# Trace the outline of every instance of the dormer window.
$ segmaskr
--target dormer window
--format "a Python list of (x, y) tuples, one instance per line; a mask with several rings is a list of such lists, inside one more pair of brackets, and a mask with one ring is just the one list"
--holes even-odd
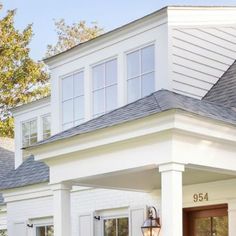
[(93, 90), (93, 117), (95, 117), (99, 116), (116, 108), (117, 108), (117, 61), (118, 60), (115, 59), (108, 61), (95, 66), (92, 68)]
[(154, 45), (150, 45), (150, 46), (145, 47), (127, 54), (127, 91), (128, 103), (132, 102), (145, 96), (146, 96), (155, 91), (155, 70), (154, 49)]
[(46, 114), (48, 115), (44, 115), (42, 118), (42, 131), (43, 139), (45, 139), (49, 137), (50, 137), (51, 133), (51, 118), (50, 114)]
[(83, 70), (82, 72), (78, 72), (71, 75), (63, 78), (62, 81), (62, 124), (63, 130), (65, 130), (81, 123), (84, 121), (84, 75)]
[(37, 134), (38, 136), (37, 127), (37, 120), (36, 118), (29, 121), (25, 121), (27, 122), (22, 123), (22, 145), (23, 147), (27, 147), (31, 145), (36, 143), (38, 141)]

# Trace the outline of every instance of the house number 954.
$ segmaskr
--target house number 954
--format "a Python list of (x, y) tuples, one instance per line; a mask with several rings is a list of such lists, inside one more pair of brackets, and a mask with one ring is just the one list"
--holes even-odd
[(208, 201), (209, 200), (208, 195), (208, 193), (195, 193), (193, 196), (193, 201), (195, 202), (199, 202)]

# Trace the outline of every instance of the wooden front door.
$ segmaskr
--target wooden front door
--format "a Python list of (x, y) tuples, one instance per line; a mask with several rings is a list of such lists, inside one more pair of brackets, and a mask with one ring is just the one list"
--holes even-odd
[(215, 206), (197, 208), (194, 208), (184, 209), (184, 215), (183, 213), (184, 218), (183, 223), (184, 221), (184, 236), (228, 236), (228, 218), (227, 205), (219, 205)]

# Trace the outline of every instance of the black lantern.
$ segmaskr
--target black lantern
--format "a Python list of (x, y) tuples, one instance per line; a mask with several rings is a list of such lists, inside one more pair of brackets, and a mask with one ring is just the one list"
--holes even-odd
[(159, 218), (157, 215), (157, 213), (156, 208), (152, 206), (148, 208), (148, 219), (146, 219), (141, 228), (143, 235), (144, 236), (158, 236), (160, 231), (161, 227), (160, 223)]

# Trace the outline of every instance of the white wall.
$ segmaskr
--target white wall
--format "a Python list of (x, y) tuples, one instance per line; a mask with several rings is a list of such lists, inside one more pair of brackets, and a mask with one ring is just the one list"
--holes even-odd
[[(114, 216), (120, 216), (122, 207), (122, 215), (129, 216), (132, 212), (133, 226), (136, 223), (143, 222), (147, 205), (159, 205), (158, 195), (154, 193), (143, 193), (112, 190), (98, 189), (89, 189), (81, 191), (73, 191), (71, 195), (72, 232), (72, 236), (78, 236), (79, 234), (79, 227), (81, 232), (85, 231), (87, 233), (80, 236), (88, 236), (88, 229), (83, 225), (92, 226), (92, 232), (96, 232), (95, 236), (101, 236), (101, 221), (94, 220), (93, 216), (97, 214), (104, 217), (113, 215)], [(34, 236), (34, 228), (25, 227), (27, 223), (33, 223), (38, 222), (42, 219), (49, 219), (52, 214), (53, 210), (52, 208), (53, 204), (51, 196), (45, 196), (39, 197), (40, 195), (39, 190), (37, 196), (29, 192), (23, 196), (22, 194), (18, 194), (18, 199), (7, 203), (8, 221), (8, 228), (9, 236), (15, 236), (15, 230), (21, 227), (22, 233), (17, 235), (18, 236)], [(133, 236), (141, 236), (141, 230), (137, 229), (140, 234), (135, 234), (136, 228), (133, 228)], [(85, 223), (81, 226), (78, 225), (81, 219)], [(37, 187), (32, 187), (32, 191), (37, 191)], [(6, 202), (8, 199), (6, 196)]]
[(22, 123), (29, 120), (36, 118), (37, 119), (38, 139), (39, 140), (43, 139), (42, 138), (42, 116), (47, 115), (45, 114), (50, 114), (51, 110), (50, 102), (50, 98), (45, 98), (47, 99), (43, 99), (40, 101), (34, 102), (30, 104), (25, 105), (20, 108), (18, 108), (14, 111), (13, 111), (15, 130), (15, 168), (16, 168), (22, 163), (23, 159), (23, 152), (21, 148), (22, 148)]
[[(102, 221), (95, 220), (93, 216), (101, 216), (101, 218), (112, 216), (129, 216), (131, 236), (141, 236), (140, 227), (145, 217), (146, 206), (154, 205), (161, 214), (160, 203), (160, 190), (155, 190), (150, 193), (100, 189), (85, 189), (81, 190), (73, 190), (71, 195), (72, 232), (72, 236), (102, 236), (101, 233)], [(15, 201), (13, 198), (5, 196), (7, 201), (10, 200), (7, 204), (8, 216), (8, 224), (9, 236), (16, 236), (14, 233), (16, 228), (21, 229), (23, 233), (17, 236), (34, 236), (34, 228), (32, 229), (26, 227), (27, 223), (35, 223), (43, 220), (48, 219), (52, 222), (52, 197), (44, 195), (40, 196), (40, 192), (35, 185), (27, 194), (18, 193), (18, 200), (17, 197), (17, 191), (15, 191)], [(234, 236), (236, 232), (234, 228), (236, 216), (236, 208), (235, 204), (236, 200), (236, 189), (231, 187), (236, 185), (236, 179), (229, 180), (192, 185), (184, 186), (183, 189), (183, 207), (194, 207), (228, 203), (229, 209), (229, 236)], [(198, 202), (194, 202), (193, 197), (194, 193), (208, 193), (208, 201)], [(36, 195), (32, 194), (33, 190), (39, 193)], [(80, 233), (86, 231), (86, 235)], [(79, 222), (83, 222), (82, 226)], [(40, 190), (43, 192), (41, 186)], [(48, 186), (44, 187), (48, 189)]]

